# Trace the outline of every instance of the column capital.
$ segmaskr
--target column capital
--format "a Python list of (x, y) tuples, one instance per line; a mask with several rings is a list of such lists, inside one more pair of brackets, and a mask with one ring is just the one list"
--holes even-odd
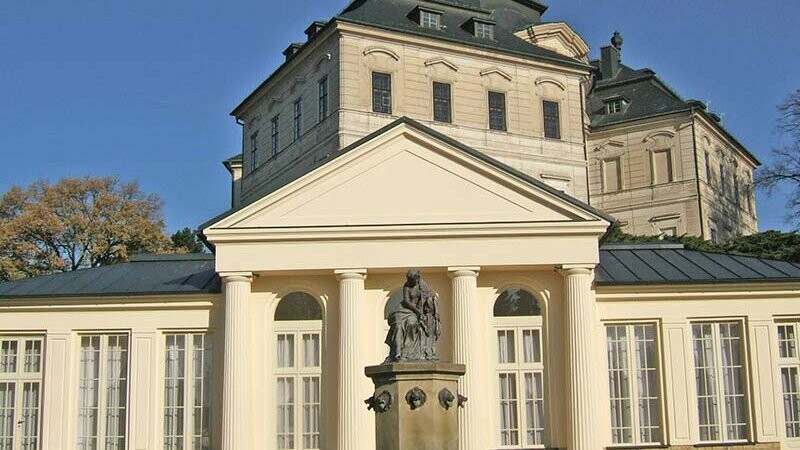
[(365, 280), (367, 276), (367, 269), (335, 269), (334, 273), (337, 279), (341, 281), (350, 279)]
[(477, 277), (480, 270), (480, 266), (459, 266), (455, 267), (447, 267), (448, 275), (450, 278), (461, 277)]
[(244, 282), (251, 283), (253, 278), (253, 272), (248, 272), (242, 271), (240, 272), (219, 272), (219, 275), (223, 282), (227, 283), (232, 282)]
[(593, 263), (589, 264), (567, 264), (556, 266), (556, 271), (564, 276), (575, 275), (587, 275), (591, 274), (594, 270), (597, 265)]

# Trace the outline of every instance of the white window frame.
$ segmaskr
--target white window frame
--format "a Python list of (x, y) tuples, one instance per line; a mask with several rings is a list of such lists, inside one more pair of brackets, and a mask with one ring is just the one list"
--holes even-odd
[[(788, 440), (796, 441), (800, 440), (800, 347), (798, 343), (800, 328), (800, 321), (796, 319), (792, 321), (783, 321), (776, 323), (776, 337), (778, 344), (778, 375), (781, 382), (781, 397), (783, 406), (784, 422), (784, 434)], [(793, 333), (790, 339), (781, 339), (781, 331), (784, 327)], [(791, 382), (790, 391), (787, 392), (787, 381)], [(794, 371), (794, 375), (787, 379), (784, 374), (791, 374)]]
[[(613, 428), (610, 428), (613, 446), (631, 446), (636, 447), (641, 446), (662, 445), (665, 441), (665, 428), (664, 389), (662, 375), (662, 363), (660, 341), (660, 328), (656, 322), (610, 322), (605, 324), (606, 343), (609, 348), (608, 358), (611, 358), (610, 345), (608, 338), (608, 328), (613, 327), (625, 327), (626, 336), (624, 342), (627, 357), (625, 361), (628, 375), (627, 384), (631, 427), (631, 442), (614, 442)], [(655, 367), (645, 369), (653, 372), (657, 382), (655, 397), (643, 397), (637, 385), (641, 377), (640, 368), (636, 363), (636, 346), (638, 342), (635, 337), (635, 327), (653, 327), (654, 336), (653, 343), (655, 354)], [(658, 440), (646, 441), (642, 439), (642, 422), (640, 402), (643, 398), (656, 399), (658, 406), (659, 421), (657, 429)], [(611, 408), (615, 398), (614, 394), (609, 385), (609, 408)], [(608, 369), (608, 376), (612, 376), (612, 368), (609, 360)], [(613, 411), (609, 410), (609, 418), (613, 417)], [(610, 427), (614, 422), (609, 422)]]
[[(321, 430), (321, 424), (323, 416), (321, 402), (323, 397), (322, 386), (323, 334), (322, 320), (301, 320), (297, 321), (274, 321), (274, 339), (273, 344), (275, 354), (273, 381), (277, 393), (279, 378), (289, 378), (293, 380), (293, 425), (293, 447), (281, 447), (279, 444), (278, 427), (279, 414), (276, 410), (276, 433), (273, 441), (276, 448), (311, 449), (316, 450), (324, 446)], [(318, 397), (319, 401), (316, 405), (319, 411), (316, 424), (316, 431), (311, 433), (318, 436), (319, 447), (306, 447), (303, 441), (306, 423), (303, 417), (303, 409), (305, 405), (303, 398), (303, 384), (304, 378), (314, 377), (318, 378), (319, 388)], [(317, 334), (319, 341), (319, 365), (315, 367), (303, 367), (301, 363), (303, 359), (303, 335)], [(279, 367), (277, 348), (278, 339), (279, 335), (292, 335), (294, 340), (293, 345), (293, 353), (294, 363), (292, 367)], [(275, 406), (277, 410), (279, 400), (276, 396)]]
[[(124, 337), (126, 341), (125, 353), (127, 370), (123, 377), (115, 380), (125, 382), (125, 391), (124, 395), (125, 405), (125, 416), (124, 433), (122, 437), (124, 441), (122, 448), (127, 448), (129, 441), (129, 422), (130, 416), (128, 407), (130, 403), (130, 390), (129, 386), (130, 376), (130, 361), (131, 345), (130, 334), (126, 332), (109, 332), (107, 333), (81, 333), (77, 338), (79, 360), (78, 361), (78, 402), (76, 406), (78, 410), (77, 430), (76, 437), (78, 442), (82, 437), (91, 438), (96, 438), (98, 449), (117, 449), (107, 446), (107, 425), (109, 380), (108, 376), (109, 364), (108, 360), (109, 342), (110, 337), (119, 338)], [(81, 373), (82, 368), (81, 361), (82, 344), (84, 338), (100, 338), (99, 356), (97, 404), (97, 434), (93, 436), (83, 436), (81, 432), (81, 393), (80, 389), (83, 379)], [(76, 446), (79, 450), (83, 448), (76, 442)]]
[[(10, 420), (11, 430), (6, 429), (8, 424), (0, 420), (0, 439), (11, 438), (11, 446), (9, 450), (37, 450), (42, 448), (42, 436), (41, 431), (43, 414), (42, 405), (43, 388), (44, 356), (45, 348), (44, 337), (40, 335), (18, 336), (1, 335), (0, 340), (0, 346), (5, 346), (7, 342), (16, 342), (15, 366), (14, 371), (0, 372), (0, 385), (12, 385), (13, 394), (10, 398), (13, 402), (10, 410), (12, 414)], [(39, 342), (38, 370), (32, 371), (26, 370), (26, 347), (29, 342)], [(26, 387), (38, 384), (38, 396), (33, 399), (34, 405), (30, 405), (31, 397), (26, 395)], [(5, 410), (9, 405), (0, 404), (0, 411)]]
[[(694, 336), (695, 326), (712, 326), (712, 341), (713, 363), (714, 393), (712, 397), (716, 402), (715, 408), (719, 438), (715, 440), (702, 438), (700, 418), (699, 414), (700, 402), (699, 393), (700, 387), (696, 386), (695, 393), (697, 400), (695, 412), (697, 416), (697, 427), (700, 443), (734, 443), (751, 442), (753, 433), (750, 401), (751, 395), (749, 391), (749, 375), (747, 331), (744, 321), (739, 319), (718, 319), (720, 320), (697, 321), (691, 323), (691, 333), (692, 349), (695, 354), (693, 364), (695, 380), (699, 379), (695, 348), (696, 340)], [(729, 435), (728, 428), (731, 424), (725, 410), (726, 400), (730, 396), (725, 391), (725, 385), (724, 370), (722, 366), (720, 326), (735, 324), (740, 327), (739, 346), (741, 368), (740, 366), (743, 401), (743, 407), (745, 434), (745, 438), (733, 438)]]
[[(213, 431), (214, 406), (213, 401), (214, 391), (213, 386), (214, 336), (210, 332), (202, 331), (170, 330), (162, 333), (164, 369), (161, 378), (163, 384), (162, 419), (161, 424), (165, 427), (162, 432), (164, 450), (180, 450), (213, 449), (215, 441)], [(183, 384), (182, 396), (183, 404), (177, 406), (177, 399), (173, 397), (173, 404), (169, 408), (174, 410), (169, 412), (167, 404), (168, 398), (167, 392), (168, 386), (168, 364), (170, 356), (170, 351), (167, 345), (170, 337), (184, 337), (183, 354), (178, 357), (182, 358), (183, 368), (183, 376), (174, 379), (183, 378)], [(201, 409), (200, 414), (208, 414), (213, 418), (206, 421), (209, 425), (205, 435), (195, 436), (195, 417), (194, 413), (197, 408)], [(198, 336), (203, 339), (201, 370), (199, 377), (195, 370), (196, 357), (193, 339)], [(194, 384), (197, 380), (201, 383), (201, 392), (208, 388), (210, 404), (204, 404), (202, 397), (197, 405)], [(173, 419), (173, 429), (171, 434), (166, 428), (167, 418)], [(182, 412), (183, 421), (179, 425), (176, 421), (178, 410)], [(202, 371), (206, 369), (206, 364), (210, 364), (208, 379)], [(200, 447), (195, 447), (193, 439), (200, 438)], [(182, 433), (177, 433), (178, 427), (182, 428)]]
[[(543, 322), (543, 316), (525, 316), (493, 317), (492, 341), (494, 374), (493, 379), (494, 403), (492, 414), (496, 422), (493, 435), (494, 448), (503, 449), (517, 449), (544, 448), (548, 440), (547, 380), (545, 369), (546, 352), (545, 333)], [(501, 422), (499, 417), (501, 396), (500, 377), (504, 374), (515, 374), (516, 387), (516, 420), (517, 444), (503, 445), (502, 438)], [(541, 431), (541, 442), (537, 444), (527, 444), (526, 401), (524, 376), (531, 373), (540, 377), (542, 386)], [(539, 333), (539, 362), (524, 363), (523, 330), (532, 330)], [(500, 356), (498, 338), (498, 333), (504, 331), (514, 331), (515, 363), (500, 363)]]

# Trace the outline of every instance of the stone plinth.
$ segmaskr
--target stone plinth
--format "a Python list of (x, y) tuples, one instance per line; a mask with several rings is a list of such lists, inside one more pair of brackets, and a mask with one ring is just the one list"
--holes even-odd
[(458, 390), (458, 380), (465, 372), (465, 366), (460, 364), (442, 363), (413, 362), (387, 364), (365, 367), (365, 374), (373, 380), (375, 387), (374, 395), (368, 401), (370, 407), (376, 411), (376, 450), (458, 450), (458, 411), (459, 407)]

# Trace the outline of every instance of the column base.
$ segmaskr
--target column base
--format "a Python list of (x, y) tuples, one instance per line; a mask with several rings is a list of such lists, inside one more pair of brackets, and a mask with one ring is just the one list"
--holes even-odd
[(376, 412), (376, 450), (458, 450), (458, 410), (460, 403), (458, 391), (458, 380), (465, 372), (465, 366), (460, 364), (423, 362), (410, 362), (406, 363), (392, 363), (366, 367), (365, 374), (372, 379), (375, 386), (375, 393), (365, 402)]

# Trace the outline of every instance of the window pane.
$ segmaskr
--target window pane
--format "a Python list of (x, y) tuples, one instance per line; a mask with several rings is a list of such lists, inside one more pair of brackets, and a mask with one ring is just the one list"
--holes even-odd
[(636, 373), (637, 389), (636, 395), (638, 405), (639, 443), (657, 443), (661, 441), (661, 418), (656, 348), (655, 325), (634, 325)]
[(212, 396), (213, 340), (210, 334), (198, 334), (193, 336), (193, 393), (194, 397), (193, 406), (193, 412), (192, 449), (197, 450), (208, 450), (212, 449), (211, 426)]
[(21, 418), (22, 424), (18, 423), (21, 427), (21, 450), (39, 450), (39, 423), (41, 399), (41, 386), (40, 382), (25, 382), (23, 385), (22, 410)]
[(391, 114), (391, 78), (390, 74), (375, 72), (372, 75), (373, 97), (373, 112)]
[(320, 376), (303, 377), (303, 449), (318, 449), (320, 445), (319, 424), (320, 400)]
[(100, 370), (100, 336), (81, 336), (80, 362), (79, 397), (78, 436), (78, 449), (97, 449), (99, 433), (98, 426), (99, 406)]
[(515, 348), (515, 334), (513, 330), (497, 330), (498, 344), (498, 362), (502, 364), (507, 363), (513, 363), (516, 361)]
[(781, 369), (781, 379), (783, 394), (783, 402), (785, 417), (786, 435), (791, 438), (800, 437), (800, 392), (798, 392), (798, 367), (785, 367)]
[(277, 382), (277, 445), (279, 449), (294, 449), (294, 379), (290, 377), (278, 377)]
[(279, 368), (290, 367), (294, 366), (294, 334), (279, 334), (277, 337), (277, 363)]
[(318, 119), (320, 122), (327, 116), (328, 112), (328, 80), (327, 76), (319, 81), (318, 88)]
[(320, 335), (316, 333), (307, 334), (309, 333), (303, 335), (303, 359), (304, 357), (303, 366), (306, 367), (320, 367)]
[(534, 295), (527, 291), (519, 288), (511, 288), (502, 292), (494, 304), (493, 313), (494, 317), (541, 316), (541, 310), (538, 302)]
[(15, 373), (17, 365), (18, 341), (16, 340), (2, 340), (0, 343), (0, 373)]
[(0, 449), (12, 449), (15, 424), (15, 383), (0, 382)]
[(777, 326), (779, 339), (779, 353), (781, 358), (793, 358), (797, 356), (796, 349), (795, 324), (789, 325), (781, 325)]
[(441, 14), (436, 13), (422, 10), (424, 11), (420, 11), (420, 25), (427, 28), (439, 29), (440, 23)]
[(505, 94), (497, 92), (490, 92), (488, 93), (489, 111), (489, 125), (490, 129), (504, 131), (506, 130), (506, 115)]
[(106, 386), (105, 437), (106, 449), (125, 450), (126, 415), (127, 389), (127, 367), (128, 337), (125, 335), (107, 336), (108, 342), (106, 361)]
[(320, 320), (322, 320), (322, 309), (318, 301), (312, 296), (304, 292), (293, 292), (284, 296), (280, 301), (276, 309), (274, 317), (276, 321)]
[(169, 450), (183, 450), (185, 401), (184, 397), (185, 389), (185, 335), (166, 335), (165, 363), (164, 414), (164, 449)]
[(436, 121), (450, 123), (451, 121), (451, 87), (449, 84), (433, 82), (433, 89), (434, 119)]
[(632, 400), (630, 392), (628, 357), (627, 328), (623, 326), (608, 326), (607, 331), (610, 403), (612, 434), (613, 443), (633, 443), (632, 411), (631, 406)]
[(724, 401), (727, 427), (726, 440), (742, 440), (747, 438), (747, 419), (746, 415), (743, 370), (741, 359), (741, 325), (737, 323), (719, 323), (720, 333), (720, 342), (724, 392)]
[(547, 101), (543, 101), (544, 134), (546, 138), (556, 139), (560, 139), (560, 122), (559, 105), (557, 102)]
[(544, 407), (542, 377), (542, 373), (524, 373), (525, 391), (526, 438), (527, 445), (539, 445), (543, 444), (544, 426)]
[(523, 359), (525, 363), (536, 363), (541, 362), (541, 349), (540, 334), (539, 330), (523, 330)]
[(718, 407), (716, 371), (716, 366), (714, 358), (714, 340), (711, 324), (694, 324), (693, 329), (693, 341), (696, 375), (698, 406), (699, 428), (701, 441), (715, 441), (721, 438), (720, 422), (718, 415)]
[(502, 445), (518, 445), (519, 441), (518, 428), (517, 405), (518, 398), (517, 394), (516, 375), (512, 373), (503, 373), (499, 374), (499, 389), (500, 397), (499, 401), (500, 411), (500, 439)]

